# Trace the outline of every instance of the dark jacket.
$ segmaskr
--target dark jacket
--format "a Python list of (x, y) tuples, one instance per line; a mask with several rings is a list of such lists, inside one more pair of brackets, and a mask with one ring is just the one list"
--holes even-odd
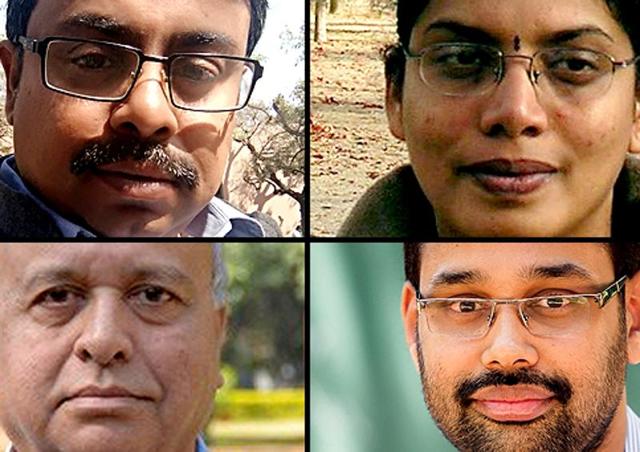
[(61, 238), (62, 235), (56, 224), (47, 212), (43, 211), (36, 203), (27, 196), (17, 192), (0, 181), (0, 238), (5, 239), (48, 238)]
[[(408, 164), (395, 169), (374, 184), (358, 201), (341, 227), (338, 233), (338, 237), (405, 238), (426, 240), (438, 238), (433, 208), (420, 187), (413, 171)], [(630, 158), (615, 186), (612, 225), (612, 237), (617, 238), (640, 238), (640, 197), (638, 191), (640, 184), (640, 163)]]

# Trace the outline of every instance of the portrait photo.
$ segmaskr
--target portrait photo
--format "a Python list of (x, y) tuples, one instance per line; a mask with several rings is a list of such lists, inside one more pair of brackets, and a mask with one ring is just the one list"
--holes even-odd
[(303, 452), (305, 437), (304, 245), (293, 243), (235, 243), (222, 245), (207, 243), (1, 243), (0, 314), (0, 448), (12, 452), (82, 451), (167, 452), (243, 451), (250, 447), (257, 452)]
[(638, 450), (640, 446), (640, 402), (638, 274), (640, 259), (638, 244), (513, 242), (505, 243), (408, 242), (401, 243), (316, 243), (311, 246), (311, 420), (310, 443), (313, 451), (478, 451), (581, 450), (608, 451)]

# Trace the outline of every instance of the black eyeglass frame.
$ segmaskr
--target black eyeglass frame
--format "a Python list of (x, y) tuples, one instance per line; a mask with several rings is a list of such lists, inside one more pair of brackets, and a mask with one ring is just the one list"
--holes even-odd
[[(73, 97), (103, 102), (120, 102), (126, 99), (133, 89), (142, 69), (142, 65), (148, 61), (162, 63), (164, 67), (167, 80), (169, 95), (172, 105), (179, 109), (198, 112), (214, 113), (237, 111), (247, 106), (257, 82), (262, 76), (264, 69), (260, 62), (252, 58), (211, 53), (175, 53), (168, 56), (147, 55), (141, 49), (130, 45), (101, 40), (55, 36), (50, 36), (42, 39), (38, 39), (25, 36), (19, 36), (14, 44), (19, 45), (26, 50), (39, 55), (41, 63), (41, 79), (44, 86), (53, 91)], [(46, 76), (46, 58), (48, 46), (53, 41), (80, 42), (106, 45), (127, 50), (136, 54), (138, 58), (138, 64), (129, 87), (123, 95), (116, 97), (109, 98), (85, 95), (70, 92), (48, 84)], [(233, 108), (212, 110), (208, 109), (198, 109), (179, 105), (174, 98), (170, 69), (173, 61), (183, 57), (196, 57), (221, 58), (254, 64), (254, 69), (251, 85), (244, 103)]]

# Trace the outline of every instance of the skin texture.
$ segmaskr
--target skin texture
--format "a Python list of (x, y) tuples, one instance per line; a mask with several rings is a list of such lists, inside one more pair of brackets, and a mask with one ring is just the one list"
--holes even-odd
[[(0, 261), (7, 263), (0, 279), (0, 360), (4, 363), (0, 381), (0, 423), (20, 452), (79, 451), (140, 451), (185, 452), (193, 450), (197, 433), (207, 420), (215, 391), (223, 382), (219, 369), (220, 351), (224, 336), (226, 314), (224, 308), (216, 308), (211, 299), (211, 247), (198, 244), (114, 244), (106, 247), (102, 244), (12, 244), (0, 246)], [(123, 388), (139, 398), (126, 398), (114, 407), (88, 407), (85, 398), (66, 399), (89, 386)], [(141, 289), (146, 284), (165, 289), (158, 300)]]
[[(15, 152), (19, 170), (29, 185), (61, 213), (107, 236), (174, 236), (180, 233), (209, 201), (220, 186), (231, 144), (235, 122), (233, 113), (198, 113), (178, 109), (170, 103), (164, 70), (161, 63), (147, 62), (129, 97), (120, 103), (98, 102), (74, 98), (48, 90), (41, 82), (39, 56), (29, 52), (25, 53), (24, 67), (20, 73), (13, 44), (5, 42), (0, 49), (0, 57), (9, 81), (7, 85), (6, 114), (14, 129)], [(172, 43), (179, 34), (201, 32), (225, 34), (234, 44), (228, 53), (244, 57), (250, 21), (248, 3), (235, 0), (189, 0), (178, 2), (159, 2), (151, 0), (49, 0), (37, 2), (26, 33), (31, 37), (64, 36), (111, 40), (137, 46), (147, 54), (166, 55), (176, 52), (217, 52), (213, 44), (179, 45)], [(129, 181), (123, 189), (115, 189), (91, 172), (77, 176), (70, 174), (70, 163), (74, 155), (90, 142), (112, 140), (118, 138), (168, 144), (169, 151), (194, 165), (200, 175), (200, 185), (193, 190), (171, 184), (137, 187)], [(131, 29), (136, 35), (129, 37), (111, 37), (93, 29), (81, 28), (66, 29), (62, 25), (65, 19), (80, 12), (106, 16)], [(120, 171), (138, 172), (149, 168), (129, 161)]]
[[(626, 283), (626, 320), (622, 321), (619, 296), (599, 311), (594, 305), (587, 333), (551, 338), (537, 337), (530, 334), (521, 322), (514, 306), (500, 306), (494, 323), (486, 336), (476, 339), (466, 339), (430, 333), (421, 313), (419, 321), (416, 310), (415, 291), (409, 282), (403, 287), (401, 307), (407, 342), (417, 367), (421, 368), (424, 395), (432, 416), (452, 443), (461, 450), (505, 451), (510, 450), (581, 450), (588, 445), (599, 445), (599, 451), (623, 450), (626, 426), (624, 379), (625, 363), (637, 364), (640, 360), (640, 304), (637, 297), (639, 277), (635, 276)], [(599, 244), (516, 244), (467, 244), (424, 244), (421, 259), (420, 289), (424, 297), (476, 296), (490, 298), (519, 298), (548, 293), (593, 293), (601, 290), (615, 279), (611, 259), (606, 249)], [(465, 406), (454, 396), (461, 383), (492, 373), (514, 375), (518, 372), (550, 379), (565, 379), (572, 393), (565, 403), (554, 397), (545, 412), (530, 423), (502, 423), (483, 414), (477, 402)], [(587, 279), (568, 274), (560, 277), (524, 276), (526, 268), (566, 264), (577, 264), (590, 273)], [(485, 276), (477, 281), (436, 285), (431, 284), (433, 276), (442, 271), (478, 271)], [(419, 332), (419, 347), (416, 341), (416, 326)], [(551, 448), (552, 441), (561, 441)], [(498, 390), (507, 390), (503, 384)], [(479, 396), (477, 391), (470, 398)]]
[[(422, 189), (435, 209), (438, 231), (441, 236), (610, 236), (613, 185), (623, 165), (627, 151), (636, 152), (640, 149), (639, 116), (634, 100), (635, 75), (633, 69), (617, 70), (607, 94), (581, 103), (566, 103), (541, 91), (528, 79), (526, 59), (512, 59), (507, 62), (504, 78), (498, 86), (482, 95), (467, 97), (450, 97), (434, 92), (420, 80), (417, 60), (408, 60), (401, 94), (388, 80), (386, 105), (390, 131), (400, 139), (406, 141), (412, 165)], [(429, 44), (464, 40), (450, 32), (425, 30), (434, 22), (442, 20), (453, 21), (482, 30), (490, 35), (503, 53), (512, 54), (516, 45), (518, 54), (529, 55), (546, 46), (545, 42), (556, 32), (588, 26), (595, 26), (606, 32), (613, 40), (590, 33), (563, 45), (588, 48), (606, 53), (618, 60), (630, 58), (633, 54), (629, 38), (612, 16), (602, 0), (580, 0), (531, 2), (526, 0), (477, 0), (470, 9), (466, 0), (435, 0), (430, 2), (414, 27), (409, 48), (414, 54)], [(529, 160), (546, 163), (559, 170), (547, 183), (531, 193), (520, 195), (508, 195), (486, 191), (470, 177), (456, 171), (458, 167), (492, 159)]]

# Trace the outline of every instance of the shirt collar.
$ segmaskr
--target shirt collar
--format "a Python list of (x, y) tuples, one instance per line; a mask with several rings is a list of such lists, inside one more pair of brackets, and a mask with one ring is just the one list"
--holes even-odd
[[(194, 451), (197, 452), (208, 452), (209, 450), (206, 444), (202, 435), (198, 435), (196, 439), (196, 442)], [(13, 448), (12, 444), (9, 444), (5, 450), (5, 452), (15, 452), (17, 451)]]
[(625, 452), (640, 452), (640, 419), (632, 410), (628, 405), (626, 411), (627, 423), (625, 445)]
[[(207, 205), (199, 212), (186, 229), (187, 237), (223, 237), (230, 233), (235, 228), (240, 230), (240, 236), (244, 232), (249, 236), (264, 236), (264, 231), (260, 223), (229, 205), (219, 198), (213, 197)], [(27, 187), (17, 169), (14, 155), (11, 155), (0, 161), (0, 180), (14, 190), (27, 196), (51, 217), (64, 237), (77, 237), (90, 238), (97, 237), (94, 233), (62, 216), (50, 207)]]

